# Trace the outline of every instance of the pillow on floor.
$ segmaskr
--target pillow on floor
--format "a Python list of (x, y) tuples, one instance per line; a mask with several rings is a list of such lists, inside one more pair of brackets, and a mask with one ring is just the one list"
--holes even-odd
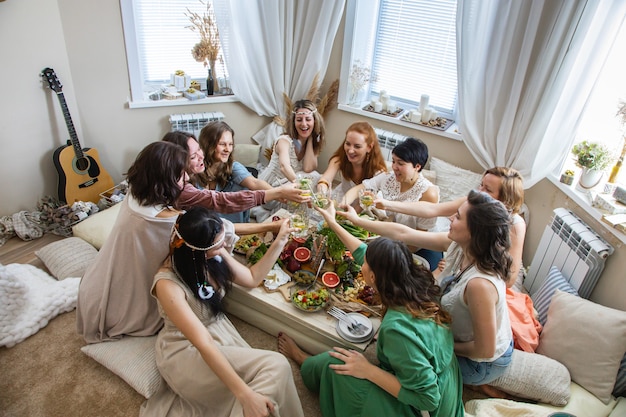
[(60, 280), (70, 277), (82, 277), (86, 269), (93, 261), (97, 255), (97, 251), (92, 245), (77, 237), (71, 237), (53, 242), (34, 252), (35, 255), (39, 258), (54, 277)]
[(511, 363), (507, 368), (504, 374), (490, 384), (499, 389), (520, 398), (532, 400), (559, 406), (563, 406), (567, 404), (570, 398), (570, 374), (566, 367), (554, 359), (535, 353), (530, 353), (515, 349), (513, 353)]
[(99, 251), (110, 233), (115, 223), (119, 211), (123, 203), (119, 203), (107, 209), (88, 217), (72, 227), (73, 235), (81, 238), (92, 245)]
[(558, 361), (567, 367), (573, 380), (606, 404), (610, 401), (620, 363), (626, 351), (626, 312), (603, 306), (556, 289), (549, 308), (546, 324), (541, 334), (537, 352)]
[(155, 362), (155, 344), (157, 336), (139, 337), (126, 336), (119, 340), (84, 345), (81, 349), (85, 354), (98, 362), (120, 377), (139, 393), (147, 399), (157, 391), (162, 379)]
[(470, 190), (478, 188), (482, 180), (482, 175), (465, 169), (460, 168), (435, 157), (430, 157), (429, 169), (435, 171), (436, 177), (436, 183), (439, 187), (440, 191), (440, 201), (443, 202), (454, 200), (463, 196), (467, 196)]

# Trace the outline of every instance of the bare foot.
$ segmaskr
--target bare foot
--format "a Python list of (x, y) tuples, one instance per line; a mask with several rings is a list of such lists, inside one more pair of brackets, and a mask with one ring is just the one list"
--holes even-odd
[(305, 352), (298, 347), (294, 340), (281, 331), (278, 335), (278, 352), (293, 360), (300, 366), (310, 355)]

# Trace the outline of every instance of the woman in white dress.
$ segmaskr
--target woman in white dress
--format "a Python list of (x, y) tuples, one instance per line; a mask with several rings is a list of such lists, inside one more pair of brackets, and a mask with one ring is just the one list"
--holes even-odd
[(171, 254), (154, 278), (152, 294), (158, 301), (159, 311), (164, 320), (164, 327), (159, 333), (156, 344), (156, 362), (164, 381), (159, 391), (143, 404), (140, 415), (154, 417), (173, 416), (280, 416), (299, 417), (304, 415), (293, 379), (290, 363), (280, 353), (250, 348), (223, 312), (223, 297), (233, 282), (248, 288), (256, 287), (272, 268), (293, 230), (285, 219), (275, 240), (258, 263), (249, 268), (235, 260), (223, 246), (229, 239), (221, 218), (215, 213), (203, 207), (194, 207), (178, 218), (172, 234)]
[(299, 174), (320, 177), (316, 171), (318, 164), (318, 157), (325, 143), (325, 127), (323, 119), (317, 110), (314, 103), (309, 100), (299, 100), (295, 102), (286, 125), (285, 133), (277, 138), (274, 142), (272, 155), (268, 165), (259, 175), (259, 179), (263, 180), (275, 187), (289, 181), (294, 182)]
[[(314, 188), (320, 175), (317, 171), (318, 163), (318, 157), (325, 143), (325, 127), (323, 119), (313, 102), (309, 100), (298, 100), (294, 104), (285, 127), (285, 133), (274, 140), (270, 162), (259, 174), (258, 178), (276, 187), (288, 182), (294, 182), (300, 178), (309, 178)], [(278, 201), (264, 204), (261, 208), (254, 208), (251, 213), (259, 223), (281, 207)]]
[(327, 169), (318, 181), (317, 186), (318, 192), (325, 194), (329, 189), (338, 172), (342, 181), (337, 188), (332, 189), (332, 199), (339, 202), (343, 201), (344, 195), (352, 188), (362, 183), (363, 180), (371, 178), (378, 174), (387, 172), (387, 167), (380, 148), (377, 136), (373, 127), (367, 122), (360, 121), (354, 123), (348, 127), (343, 143), (330, 158)]

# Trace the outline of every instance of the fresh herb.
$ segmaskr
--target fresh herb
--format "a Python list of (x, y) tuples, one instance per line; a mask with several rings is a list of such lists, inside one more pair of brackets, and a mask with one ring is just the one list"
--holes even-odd
[(267, 247), (265, 243), (261, 243), (253, 252), (250, 256), (248, 260), (248, 262), (252, 265), (256, 264), (263, 256), (267, 251)]
[(361, 227), (355, 225), (351, 223), (345, 222), (340, 223), (340, 225), (352, 235), (357, 238), (361, 240), (366, 240), (369, 236), (369, 232), (365, 229)]
[(338, 261), (342, 259), (346, 249), (345, 245), (343, 243), (335, 233), (328, 227), (324, 227), (318, 232), (327, 237), (326, 244), (328, 253), (331, 259)]

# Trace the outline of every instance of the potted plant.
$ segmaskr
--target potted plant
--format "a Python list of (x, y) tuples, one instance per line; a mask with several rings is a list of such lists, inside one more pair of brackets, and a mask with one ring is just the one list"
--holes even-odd
[(599, 143), (585, 141), (581, 141), (572, 148), (572, 153), (575, 157), (575, 164), (583, 169), (579, 184), (585, 188), (592, 188), (600, 182), (603, 174), (603, 170), (607, 168), (611, 161), (611, 152), (607, 147)]

